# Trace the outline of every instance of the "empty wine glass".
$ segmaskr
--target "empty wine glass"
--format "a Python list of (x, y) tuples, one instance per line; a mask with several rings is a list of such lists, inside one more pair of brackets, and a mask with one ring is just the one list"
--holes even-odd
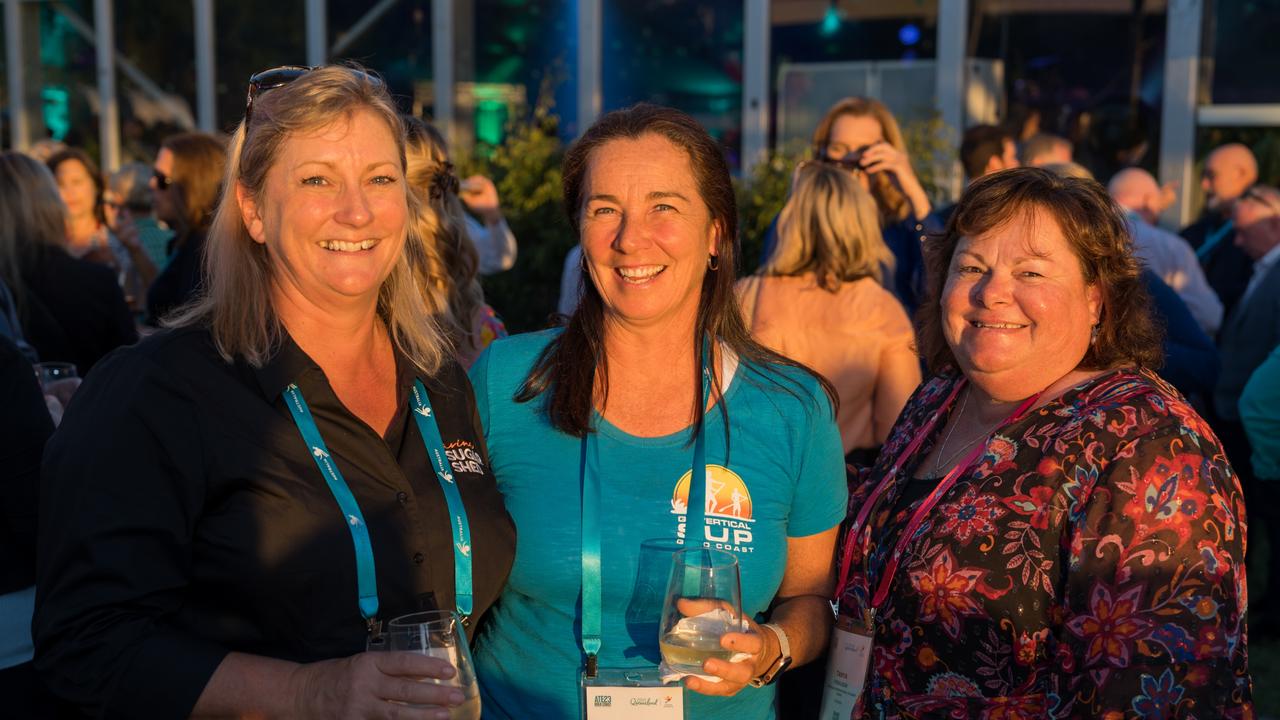
[(400, 651), (417, 653), (447, 660), (456, 669), (456, 675), (447, 679), (423, 678), (421, 682), (455, 687), (462, 691), (465, 698), (462, 704), (449, 708), (449, 720), (479, 720), (481, 716), (481, 701), (468, 641), (461, 618), (457, 613), (446, 611), (424, 611), (394, 618), (387, 623), (380, 642), (369, 646), (369, 650)]
[(673, 671), (701, 675), (703, 662), (711, 657), (729, 661), (735, 651), (721, 647), (721, 637), (727, 632), (744, 632), (741, 607), (741, 589), (739, 567), (736, 556), (727, 552), (702, 548), (689, 548), (673, 554), (669, 581), (664, 601), (659, 640), (662, 658)]

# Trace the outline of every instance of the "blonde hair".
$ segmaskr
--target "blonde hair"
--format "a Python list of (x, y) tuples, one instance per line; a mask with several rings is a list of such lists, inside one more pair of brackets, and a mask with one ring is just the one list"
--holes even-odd
[[(202, 294), (164, 323), (169, 327), (203, 324), (209, 327), (217, 349), (227, 362), (239, 355), (258, 368), (271, 358), (285, 332), (271, 302), (276, 267), (265, 245), (254, 242), (244, 224), (235, 188), (237, 184), (256, 199), (263, 196), (266, 177), (286, 141), (296, 133), (312, 131), (349, 117), (361, 110), (370, 111), (386, 123), (397, 143), (403, 172), (404, 168), (404, 128), (383, 83), (356, 67), (327, 66), (313, 70), (287, 85), (258, 94), (253, 103), (252, 123), (241, 122), (231, 139), (223, 193), (208, 234), (204, 263), (206, 287)], [(427, 259), (426, 240), (420, 235), (418, 218), (424, 211), (413, 194), (405, 190), (409, 216), (405, 249), (379, 290), (377, 310), (398, 350), (421, 371), (432, 375), (445, 359), (446, 342), (435, 321), (420, 280)]]
[(883, 284), (885, 270), (893, 267), (894, 257), (884, 242), (874, 199), (852, 176), (834, 166), (816, 162), (806, 162), (798, 169), (793, 192), (780, 214), (777, 227), (777, 245), (762, 269), (764, 275), (801, 275), (812, 271), (819, 286), (832, 292), (837, 291), (842, 283), (870, 276)]
[[(813, 138), (813, 150), (816, 156), (825, 155), (835, 121), (843, 116), (870, 117), (879, 124), (883, 140), (896, 149), (905, 153), (907, 148), (899, 126), (891, 111), (881, 102), (873, 98), (854, 96), (839, 101), (829, 109), (815, 130)], [(881, 219), (884, 224), (898, 223), (906, 219), (911, 211), (910, 203), (888, 173), (880, 172), (869, 177), (871, 190), (880, 212)]]
[(428, 297), (454, 347), (473, 353), (480, 349), (472, 333), (472, 320), (484, 303), (483, 292), (477, 279), (479, 262), (478, 254), (466, 231), (464, 210), (458, 194), (459, 182), (449, 161), (444, 140), (434, 128), (417, 118), (405, 117), (407, 180), (412, 192), (427, 211), (418, 216), (419, 234), (426, 239), (427, 261), (421, 281), (428, 290)]
[(22, 280), (23, 269), (36, 260), (40, 253), (50, 246), (61, 247), (64, 242), (66, 210), (52, 173), (42, 162), (21, 153), (11, 151), (0, 153), (0, 278), (9, 288), (15, 299), (19, 313), (24, 312), (26, 288)]

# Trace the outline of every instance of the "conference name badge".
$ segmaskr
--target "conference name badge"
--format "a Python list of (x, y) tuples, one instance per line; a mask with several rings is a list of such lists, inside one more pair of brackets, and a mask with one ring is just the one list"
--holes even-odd
[(588, 720), (684, 720), (684, 688), (679, 683), (663, 686), (655, 668), (650, 670), (629, 668), (601, 668), (594, 678), (582, 677), (584, 717)]
[(830, 653), (819, 720), (848, 720), (865, 688), (869, 672), (873, 639), (870, 629), (857, 623), (842, 615), (833, 630), (830, 646)]

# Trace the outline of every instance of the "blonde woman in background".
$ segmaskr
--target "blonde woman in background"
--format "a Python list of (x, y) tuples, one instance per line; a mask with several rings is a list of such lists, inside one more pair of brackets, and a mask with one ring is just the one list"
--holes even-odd
[(869, 462), (922, 376), (914, 350), (911, 324), (901, 304), (881, 283), (892, 271), (894, 258), (882, 239), (876, 202), (854, 177), (833, 165), (808, 161), (797, 170), (793, 194), (778, 218), (778, 245), (758, 274), (739, 280), (737, 288), (744, 315), (754, 337), (764, 345), (819, 372), (835, 386), (840, 400), (837, 419), (845, 453), (869, 451), (856, 459)]
[(433, 226), (419, 228), (421, 236), (435, 241), (426, 243), (428, 277), (423, 284), (430, 290), (430, 301), (454, 347), (456, 357), (463, 366), (469, 368), (482, 351), (495, 339), (508, 336), (505, 327), (492, 308), (486, 304), (478, 279), (479, 257), (475, 246), (467, 237), (463, 204), (459, 197), (460, 183), (448, 158), (444, 139), (435, 128), (417, 118), (405, 117), (406, 133), (407, 177), (412, 191), (433, 213), (423, 213), (420, 220)]

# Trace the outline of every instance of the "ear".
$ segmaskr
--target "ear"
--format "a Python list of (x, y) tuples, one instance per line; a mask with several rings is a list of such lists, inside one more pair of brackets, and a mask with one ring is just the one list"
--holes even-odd
[(712, 221), (710, 231), (710, 241), (708, 251), (708, 255), (714, 257), (719, 255), (721, 238), (724, 236), (724, 229), (720, 221)]
[(1086, 298), (1089, 314), (1092, 319), (1091, 325), (1096, 325), (1100, 323), (1104, 304), (1103, 292), (1100, 284), (1096, 282), (1086, 287)]
[(262, 220), (259, 205), (251, 192), (242, 183), (236, 183), (236, 197), (244, 225), (254, 241), (260, 244), (265, 244), (264, 224)]
[(1005, 169), (1003, 162), (1002, 157), (997, 155), (993, 155), (989, 159), (984, 171), (984, 174), (988, 174)]

